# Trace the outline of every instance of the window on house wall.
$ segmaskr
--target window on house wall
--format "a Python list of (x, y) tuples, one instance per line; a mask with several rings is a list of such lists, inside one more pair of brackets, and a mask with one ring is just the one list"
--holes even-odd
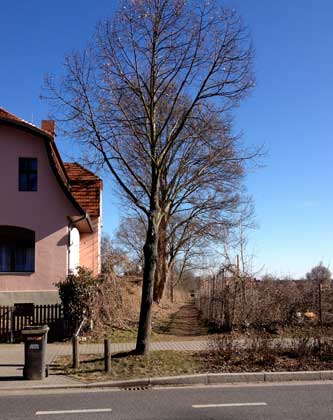
[(27, 229), (11, 226), (0, 226), (0, 273), (9, 272), (34, 272), (35, 264), (35, 233), (32, 231)]
[(25, 158), (21, 157), (19, 160), (19, 191), (37, 191), (37, 158)]

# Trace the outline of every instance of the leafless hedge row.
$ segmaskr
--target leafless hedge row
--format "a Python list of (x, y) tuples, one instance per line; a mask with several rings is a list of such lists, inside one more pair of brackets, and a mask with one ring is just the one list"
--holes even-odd
[(247, 327), (273, 329), (278, 326), (297, 325), (308, 323), (326, 325), (333, 324), (333, 289), (332, 282), (321, 284), (308, 280), (293, 281), (289, 280), (269, 280), (259, 281), (247, 278), (215, 276), (201, 281), (200, 289), (197, 295), (197, 304), (203, 316), (207, 321), (224, 330), (231, 330), (235, 327)]

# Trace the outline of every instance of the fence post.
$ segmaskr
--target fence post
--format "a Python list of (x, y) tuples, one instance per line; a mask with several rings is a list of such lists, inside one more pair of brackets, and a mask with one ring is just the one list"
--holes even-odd
[(322, 307), (322, 285), (321, 280), (318, 285), (319, 297), (319, 318), (321, 328), (323, 326), (323, 322)]
[(10, 330), (10, 342), (13, 343), (14, 343), (15, 339), (14, 341), (15, 324), (15, 317), (14, 308), (10, 308), (10, 323), (11, 327)]
[(72, 366), (74, 369), (78, 369), (80, 364), (79, 355), (79, 337), (77, 336), (73, 336), (72, 339), (72, 348), (73, 364)]
[(111, 340), (109, 339), (104, 339), (104, 360), (105, 372), (110, 373), (111, 373)]

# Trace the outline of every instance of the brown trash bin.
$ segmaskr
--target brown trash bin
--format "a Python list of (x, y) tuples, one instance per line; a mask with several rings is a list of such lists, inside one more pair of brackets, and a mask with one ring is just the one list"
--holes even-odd
[(31, 380), (43, 380), (47, 375), (46, 360), (47, 334), (50, 328), (46, 325), (38, 325), (34, 326), (30, 326), (24, 327), (22, 331), (22, 335), (24, 340), (24, 344), (25, 362), (23, 370), (23, 375), (24, 379)]

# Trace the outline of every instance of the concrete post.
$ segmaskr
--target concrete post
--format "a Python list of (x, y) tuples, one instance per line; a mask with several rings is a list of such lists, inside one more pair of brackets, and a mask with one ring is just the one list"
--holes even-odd
[(78, 369), (80, 364), (79, 355), (79, 337), (77, 336), (73, 336), (72, 341), (72, 354), (73, 362), (72, 366), (74, 369)]
[(104, 339), (104, 358), (105, 372), (107, 373), (111, 373), (111, 340), (109, 339)]

